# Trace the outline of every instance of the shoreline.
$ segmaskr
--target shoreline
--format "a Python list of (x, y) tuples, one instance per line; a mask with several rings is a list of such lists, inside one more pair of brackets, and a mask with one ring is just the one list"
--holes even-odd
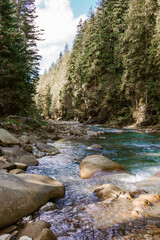
[[(86, 133), (84, 129), (84, 125), (80, 123), (71, 121), (72, 122), (62, 121), (47, 121), (49, 124), (49, 122), (52, 124), (38, 126), (37, 128), (29, 129), (27, 129), (26, 133), (25, 131), (21, 131), (17, 129), (15, 130), (14, 131), (15, 125), (12, 125), (10, 124), (11, 127), (14, 127), (13, 130), (14, 134), (12, 134), (16, 137), (17, 135), (19, 139), (25, 132), (27, 138), (23, 138), (25, 139), (29, 138), (31, 136), (37, 135), (38, 138), (45, 142), (45, 141), (44, 137), (47, 140), (51, 133), (53, 135), (53, 139), (51, 139), (51, 142), (53, 142), (57, 140), (62, 138), (67, 139), (77, 139), (82, 138), (82, 139), (87, 136), (89, 137), (88, 139), (96, 138), (96, 135), (93, 135), (93, 132), (90, 132), (91, 135), (86, 135)], [(24, 146), (21, 142), (20, 147), (24, 147)], [(104, 124), (100, 126), (103, 126), (108, 127)], [(139, 127), (138, 129), (135, 130), (139, 130)], [(17, 132), (20, 131), (19, 133)]]

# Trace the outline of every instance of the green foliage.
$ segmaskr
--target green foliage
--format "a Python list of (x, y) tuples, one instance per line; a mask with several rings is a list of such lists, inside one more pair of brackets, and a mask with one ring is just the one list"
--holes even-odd
[(42, 116), (46, 118), (52, 118), (61, 117), (62, 107), (61, 103), (64, 98), (63, 96), (64, 92), (64, 86), (66, 82), (66, 78), (65, 77), (67, 68), (67, 64), (69, 56), (69, 52), (67, 51), (57, 62), (50, 70), (49, 73), (45, 72), (43, 76), (42, 75), (38, 81), (37, 80), (36, 89), (35, 100), (37, 107), (41, 113)]
[[(46, 110), (45, 116), (56, 118), (58, 115), (67, 120), (73, 118), (80, 121), (84, 121), (94, 118), (99, 122), (103, 122), (117, 119), (118, 122), (126, 124), (134, 121), (139, 122), (136, 113), (140, 113), (144, 121), (153, 120), (156, 124), (160, 111), (160, 97), (159, 93), (160, 87), (160, 27), (159, 23), (160, 19), (160, 0), (100, 0), (96, 12), (90, 11), (89, 18), (83, 23), (81, 19), (77, 27), (77, 31), (72, 50), (65, 63), (65, 70), (61, 67), (64, 63), (63, 56), (59, 61), (53, 72), (43, 76), (43, 90), (45, 85), (49, 84), (50, 90), (49, 90), (51, 101), (47, 106), (48, 111), (43, 105), (42, 115)], [(52, 78), (57, 82), (63, 82), (63, 87), (61, 90), (50, 83)], [(37, 102), (41, 107), (44, 103), (41, 90), (38, 95), (41, 96)], [(54, 95), (58, 95), (61, 108), (57, 108), (57, 102), (53, 101)], [(49, 96), (45, 94), (45, 97)]]
[(38, 77), (38, 62), (40, 58), (37, 52), (36, 45), (36, 41), (38, 38), (38, 33), (36, 32), (35, 27), (33, 22), (35, 17), (34, 14), (35, 9), (34, 5), (34, 1), (28, 0), (14, 1), (4, 0), (6, 1), (0, 1), (0, 17), (1, 21), (0, 26), (0, 115), (17, 114), (28, 114), (29, 109), (32, 103), (32, 95), (34, 92), (34, 87), (33, 82), (35, 82)]

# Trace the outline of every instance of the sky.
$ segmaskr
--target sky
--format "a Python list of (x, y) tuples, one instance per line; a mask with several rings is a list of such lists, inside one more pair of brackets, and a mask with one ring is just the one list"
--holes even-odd
[(39, 53), (42, 57), (40, 64), (40, 74), (43, 74), (44, 71), (49, 69), (49, 68), (53, 62), (55, 63), (59, 56), (59, 53), (64, 50), (66, 43), (71, 47), (76, 33), (76, 27), (80, 19), (84, 21), (87, 17), (89, 10), (91, 6), (95, 8), (97, 0), (35, 0), (37, 11), (38, 18), (36, 19), (36, 23), (40, 29), (44, 29), (44, 33), (42, 37), (45, 41), (39, 41), (38, 44)]

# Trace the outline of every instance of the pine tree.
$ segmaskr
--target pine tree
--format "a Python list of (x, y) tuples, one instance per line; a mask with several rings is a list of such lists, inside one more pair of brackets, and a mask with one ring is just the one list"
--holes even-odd
[(0, 12), (1, 22), (0, 29), (1, 33), (0, 38), (1, 38), (0, 45), (0, 62), (1, 74), (0, 85), (1, 83), (0, 98), (1, 98), (0, 103), (1, 106), (0, 111), (2, 115), (7, 114), (26, 114), (29, 108), (32, 103), (32, 96), (34, 89), (33, 82), (37, 79), (38, 75), (38, 62), (40, 58), (37, 53), (36, 45), (36, 41), (38, 38), (39, 33), (36, 33), (34, 23), (34, 17), (33, 13), (35, 10), (33, 1), (19, 1), (12, 1), (12, 4), (9, 0), (5, 0), (0, 2)]
[(157, 8), (157, 4), (155, 0), (151, 0), (147, 1), (143, 0), (131, 0), (129, 6), (129, 10), (128, 15), (126, 21), (127, 28), (125, 32), (122, 36), (122, 45), (121, 43), (123, 61), (124, 71), (122, 81), (122, 86), (125, 91), (125, 95), (134, 111), (134, 109), (138, 108), (141, 104), (145, 104), (146, 109), (148, 106), (148, 94), (150, 86), (150, 81), (152, 77), (151, 74), (151, 66), (149, 60), (149, 54), (150, 56), (149, 50), (151, 46), (152, 37), (154, 33), (155, 25), (155, 11)]
[(159, 96), (160, 83), (159, 78), (160, 80), (160, 23), (160, 0), (157, 0), (157, 6), (155, 10), (156, 21), (155, 28), (155, 29), (151, 43), (151, 46), (149, 50), (149, 61), (150, 67), (149, 71), (150, 75), (150, 79), (148, 81), (148, 105), (149, 105), (148, 110), (149, 115), (153, 116), (154, 117), (153, 121), (157, 121), (159, 120), (158, 118), (160, 115), (160, 94)]
[(43, 32), (39, 31), (35, 25), (35, 18), (37, 17), (36, 13), (35, 0), (14, 0), (16, 1), (17, 15), (19, 23), (19, 31), (21, 31), (24, 37), (27, 48), (26, 47), (27, 63), (27, 70), (28, 76), (30, 81), (34, 82), (38, 78), (39, 74), (38, 75), (39, 69), (39, 60), (42, 58), (38, 55), (37, 42), (39, 39), (40, 41), (40, 36)]
[[(68, 80), (65, 87), (64, 102), (63, 115), (67, 115), (68, 119), (73, 118), (71, 117), (79, 115), (77, 112), (80, 106), (82, 106), (81, 98), (81, 90), (80, 83), (81, 85), (82, 76), (81, 78), (82, 72), (81, 57), (83, 46), (84, 29), (85, 23), (84, 26), (81, 19), (77, 27), (77, 33), (74, 42), (73, 46), (72, 51), (69, 58), (66, 76), (67, 80)], [(64, 103), (67, 98), (67, 104)]]
[(18, 111), (22, 108), (22, 97), (21, 95), (24, 87), (24, 75), (23, 68), (25, 67), (24, 60), (26, 57), (26, 47), (23, 36), (19, 31), (19, 27), (16, 16), (14, 5), (9, 2), (11, 1), (7, 0), (0, 2), (0, 14), (1, 18), (0, 31), (1, 35), (0, 36), (0, 90), (0, 111), (2, 115), (6, 113), (14, 113)]

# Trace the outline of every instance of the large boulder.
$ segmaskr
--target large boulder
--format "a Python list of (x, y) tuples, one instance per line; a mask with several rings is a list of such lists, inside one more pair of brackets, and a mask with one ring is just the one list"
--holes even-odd
[(64, 197), (64, 187), (61, 183), (54, 179), (45, 176), (39, 175), (25, 174), (15, 175), (4, 173), (0, 173), (0, 207), (1, 205), (0, 212), (0, 228), (3, 228), (17, 221), (23, 217), (27, 216), (35, 211), (51, 199), (58, 199)]
[(24, 150), (18, 146), (13, 146), (15, 147), (8, 147), (2, 148), (2, 153), (6, 159), (8, 159), (10, 162), (15, 163), (22, 163), (28, 165), (26, 166), (33, 165), (38, 165), (39, 163), (34, 155)]
[(19, 140), (6, 130), (2, 128), (0, 128), (0, 145), (2, 146), (13, 145), (20, 144)]
[(105, 172), (116, 171), (121, 172), (125, 172), (125, 169), (118, 164), (107, 158), (101, 155), (92, 155), (88, 156), (84, 159), (82, 161), (80, 165), (80, 175), (83, 179), (92, 177), (96, 173), (104, 171)]
[(47, 153), (51, 155), (55, 155), (61, 152), (55, 147), (51, 145), (42, 143), (41, 142), (37, 142), (36, 144), (36, 148), (37, 147), (39, 151)]

